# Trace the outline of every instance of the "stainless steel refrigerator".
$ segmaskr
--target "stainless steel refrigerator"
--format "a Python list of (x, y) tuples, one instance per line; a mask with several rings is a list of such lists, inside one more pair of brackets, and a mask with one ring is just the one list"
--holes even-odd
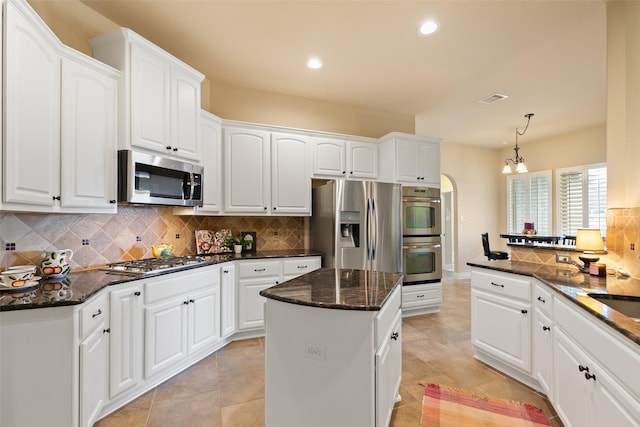
[(369, 270), (398, 273), (402, 271), (402, 201), (401, 186), (397, 184), (381, 183), (370, 181), (354, 181), (341, 179), (329, 182), (313, 189), (312, 210), (309, 227), (310, 248), (323, 252), (323, 266), (328, 268)]

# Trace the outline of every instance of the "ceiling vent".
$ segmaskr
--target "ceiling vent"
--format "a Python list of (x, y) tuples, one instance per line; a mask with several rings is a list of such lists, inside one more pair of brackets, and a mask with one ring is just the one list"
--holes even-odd
[(484, 104), (491, 104), (502, 100), (508, 98), (508, 96), (507, 95), (499, 94), (494, 94), (479, 100), (478, 102)]

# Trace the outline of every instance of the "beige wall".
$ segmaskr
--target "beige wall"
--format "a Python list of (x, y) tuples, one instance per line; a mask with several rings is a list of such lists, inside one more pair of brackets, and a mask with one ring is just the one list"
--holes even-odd
[[(442, 152), (441, 159), (442, 163), (441, 172), (451, 180), (454, 188), (456, 222), (455, 226), (457, 237), (455, 244), (455, 273), (461, 273), (469, 271), (466, 261), (483, 257), (483, 251), (481, 243), (481, 233), (486, 231), (490, 234), (492, 246), (496, 246), (500, 243), (497, 238), (500, 231), (497, 210), (499, 195), (500, 175), (494, 172), (499, 162), (497, 150), (457, 144), (449, 144), (445, 141), (442, 145)], [(417, 129), (417, 133), (421, 133), (421, 129)]]

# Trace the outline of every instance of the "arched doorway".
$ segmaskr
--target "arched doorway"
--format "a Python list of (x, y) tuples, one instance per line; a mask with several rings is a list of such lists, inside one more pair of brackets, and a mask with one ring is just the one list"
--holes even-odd
[(442, 219), (442, 255), (443, 271), (446, 271), (455, 272), (456, 231), (455, 210), (455, 188), (454, 184), (449, 177), (445, 175), (441, 175), (441, 197)]

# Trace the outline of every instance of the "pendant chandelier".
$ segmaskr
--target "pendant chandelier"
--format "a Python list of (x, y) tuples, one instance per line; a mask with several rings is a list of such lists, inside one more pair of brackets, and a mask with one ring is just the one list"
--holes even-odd
[(516, 155), (512, 158), (505, 159), (505, 165), (502, 171), (505, 174), (512, 173), (511, 167), (509, 163), (513, 163), (515, 167), (515, 171), (518, 173), (524, 173), (529, 172), (524, 162), (524, 158), (519, 155), (518, 136), (523, 136), (526, 132), (528, 128), (531, 117), (535, 115), (532, 113), (528, 113), (523, 117), (527, 118), (527, 123), (523, 131), (520, 133), (516, 127), (516, 142), (514, 150)]

